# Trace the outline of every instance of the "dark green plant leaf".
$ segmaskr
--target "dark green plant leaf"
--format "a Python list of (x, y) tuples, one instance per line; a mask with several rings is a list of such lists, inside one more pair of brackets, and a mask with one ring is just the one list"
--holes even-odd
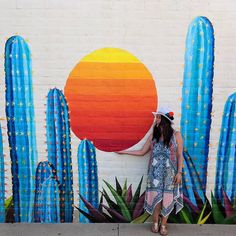
[(193, 218), (192, 220), (191, 211), (190, 213), (186, 207), (183, 207), (181, 211), (178, 213), (180, 217), (182, 223), (185, 223), (190, 224), (194, 223)]
[(120, 213), (121, 215), (121, 211), (119, 206), (113, 201), (112, 201), (107, 193), (103, 187), (103, 193), (104, 197), (106, 200), (110, 208)]
[(118, 195), (122, 196), (122, 188), (119, 182), (118, 181), (117, 177), (115, 177), (116, 185), (116, 190), (118, 194)]
[(127, 207), (125, 202), (124, 201), (122, 197), (120, 197), (113, 187), (107, 182), (104, 180), (105, 183), (110, 190), (112, 194), (116, 200), (117, 203), (121, 210), (122, 215), (130, 222), (131, 220), (131, 216), (129, 211)]
[(140, 216), (132, 221), (130, 222), (133, 223), (144, 223), (150, 216), (150, 214), (149, 214), (146, 212)]
[(233, 215), (233, 216), (225, 218), (222, 223), (223, 224), (236, 224), (236, 214)]
[(127, 192), (127, 178), (126, 178), (122, 191), (122, 196), (125, 201), (125, 196)]
[(212, 208), (213, 216), (215, 223), (219, 224), (223, 224), (224, 218), (224, 216), (221, 211), (214, 196), (213, 195), (212, 191), (211, 194)]
[(100, 203), (99, 204), (98, 211), (102, 213), (103, 211), (102, 207), (103, 199), (103, 193), (101, 193)]

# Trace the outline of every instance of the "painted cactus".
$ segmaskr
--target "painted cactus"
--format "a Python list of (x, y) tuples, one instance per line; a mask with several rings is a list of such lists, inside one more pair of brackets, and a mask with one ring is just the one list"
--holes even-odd
[(46, 113), (47, 129), (47, 137), (48, 157), (48, 161), (52, 163), (56, 170), (59, 183), (60, 183), (60, 202), (61, 218), (61, 222), (73, 222), (73, 177), (71, 155), (71, 141), (70, 128), (69, 115), (67, 103), (65, 98), (62, 92), (59, 89), (55, 88), (49, 91), (47, 98), (47, 109)]
[(4, 223), (5, 221), (5, 208), (4, 204), (5, 200), (5, 176), (4, 171), (5, 173), (4, 166), (4, 162), (3, 145), (2, 134), (1, 127), (1, 123), (0, 125), (0, 223)]
[[(205, 193), (209, 145), (209, 139), (211, 123), (213, 80), (214, 47), (214, 36), (213, 27), (210, 21), (205, 17), (200, 16), (195, 18), (190, 25), (188, 31), (186, 41), (185, 64), (182, 93), (182, 106), (181, 129), (184, 141), (184, 149), (191, 157), (196, 168), (197, 172), (200, 177), (202, 187)], [(191, 192), (187, 192), (189, 196), (192, 200), (193, 195)], [(184, 172), (186, 173), (189, 171), (185, 164)]]
[[(44, 209), (42, 212), (42, 206), (40, 206), (40, 202), (42, 202), (42, 186), (43, 184), (47, 179), (52, 177), (52, 178), (56, 179), (56, 171), (52, 164), (50, 162), (46, 161), (39, 163), (36, 170), (35, 185), (35, 193), (34, 212), (34, 222), (43, 222), (43, 218), (45, 218), (45, 216), (41, 215), (44, 213)], [(46, 197), (48, 198), (43, 199), (46, 201), (51, 205), (53, 200), (51, 195), (50, 195)], [(56, 217), (60, 219), (60, 215)], [(51, 222), (49, 223), (53, 223), (55, 222)], [(59, 201), (58, 204), (59, 206)], [(50, 200), (50, 204), (49, 202)]]
[[(86, 139), (81, 141), (78, 148), (78, 161), (79, 183), (79, 191), (80, 195), (96, 208), (98, 208), (99, 203), (98, 194), (98, 177), (97, 168), (96, 153), (94, 145), (88, 140), (87, 141)], [(88, 212), (88, 211), (81, 198), (80, 197), (79, 203), (80, 209), (81, 209), (86, 212)], [(82, 223), (88, 223), (89, 221), (84, 215), (80, 214), (79, 221)]]
[(33, 222), (33, 203), (34, 199), (35, 179), (34, 181), (37, 159), (36, 139), (35, 126), (35, 120), (33, 100), (32, 84), (31, 57), (29, 47), (23, 38), (19, 36), (13, 36), (7, 40), (5, 48), (5, 69), (6, 99), (6, 111), (8, 132), (8, 136), (10, 151), (10, 155), (12, 164), (11, 168), (12, 174), (13, 194), (13, 198), (15, 218), (15, 222)]
[(42, 183), (41, 192), (39, 195), (39, 211), (41, 216), (40, 218), (40, 222), (43, 223), (60, 223), (60, 193), (58, 183), (56, 179), (52, 176), (50, 176)]
[(223, 189), (228, 196), (232, 203), (236, 195), (236, 150), (235, 146), (236, 136), (236, 93), (229, 96), (225, 104), (224, 111), (222, 119), (222, 123), (220, 136), (217, 157), (216, 177), (215, 188), (215, 195), (217, 199), (222, 200), (223, 198)]

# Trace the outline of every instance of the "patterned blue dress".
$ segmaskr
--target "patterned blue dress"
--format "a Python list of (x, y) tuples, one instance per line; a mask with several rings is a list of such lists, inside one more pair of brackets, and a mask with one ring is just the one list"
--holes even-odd
[(177, 159), (176, 155), (177, 149), (177, 145), (175, 135), (173, 135), (170, 141), (169, 147), (166, 147), (162, 141), (157, 142), (152, 140), (152, 149), (151, 154), (148, 171), (147, 186), (146, 191), (144, 208), (149, 214), (153, 214), (156, 205), (162, 201), (162, 207), (161, 214), (165, 217), (169, 215), (176, 206), (176, 215), (183, 207), (183, 203), (182, 184), (174, 184), (174, 178), (177, 172)]

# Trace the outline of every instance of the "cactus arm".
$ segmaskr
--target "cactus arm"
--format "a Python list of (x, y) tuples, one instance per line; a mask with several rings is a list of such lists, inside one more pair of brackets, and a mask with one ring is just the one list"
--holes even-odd
[(42, 191), (42, 185), (50, 176), (56, 179), (56, 171), (54, 167), (50, 162), (46, 161), (39, 163), (36, 170), (35, 185), (35, 192), (34, 211), (34, 222), (41, 222), (41, 218), (42, 218), (40, 210), (40, 195)]

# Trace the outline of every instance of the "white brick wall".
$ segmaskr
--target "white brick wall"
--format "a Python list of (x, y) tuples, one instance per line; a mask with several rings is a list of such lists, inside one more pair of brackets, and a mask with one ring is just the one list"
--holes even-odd
[[(0, 0), (0, 78), (0, 99), (1, 103), (0, 110), (0, 117), (5, 117), (4, 76), (4, 46), (7, 38), (15, 34), (19, 34), (27, 39), (32, 53), (35, 109), (37, 125), (37, 141), (39, 153), (39, 160), (47, 159), (45, 140), (46, 142), (44, 123), (45, 116), (44, 109), (45, 97), (49, 89), (55, 86), (63, 89), (69, 73), (82, 57), (96, 49), (107, 47), (113, 47), (125, 49), (140, 59), (147, 67), (155, 79), (158, 91), (159, 101), (176, 109), (176, 120), (177, 128), (180, 120), (181, 94), (185, 46), (185, 39), (188, 26), (193, 18), (198, 15), (206, 16), (213, 24), (215, 32), (215, 47), (214, 96), (212, 128), (211, 133), (211, 144), (209, 160), (208, 191), (213, 190), (214, 186), (216, 156), (223, 106), (228, 96), (236, 91), (236, 71), (235, 67), (236, 55), (235, 41), (236, 37), (236, 0), (230, 0), (145, 0), (37, 0)], [(99, 168), (99, 179), (100, 189), (103, 184), (102, 178), (114, 183), (114, 177), (117, 176), (123, 181), (126, 176), (129, 182), (136, 186), (141, 176), (146, 174), (148, 155), (144, 157), (120, 156), (113, 153), (98, 151), (97, 156)], [(77, 192), (77, 162), (76, 157), (79, 140), (73, 136), (74, 186)], [(139, 148), (146, 139), (142, 139), (134, 148)], [(9, 153), (5, 144), (5, 152), (9, 160)], [(9, 164), (7, 175), (10, 175)], [(2, 125), (6, 127), (6, 123), (4, 120)], [(5, 140), (7, 145), (6, 135)]]

